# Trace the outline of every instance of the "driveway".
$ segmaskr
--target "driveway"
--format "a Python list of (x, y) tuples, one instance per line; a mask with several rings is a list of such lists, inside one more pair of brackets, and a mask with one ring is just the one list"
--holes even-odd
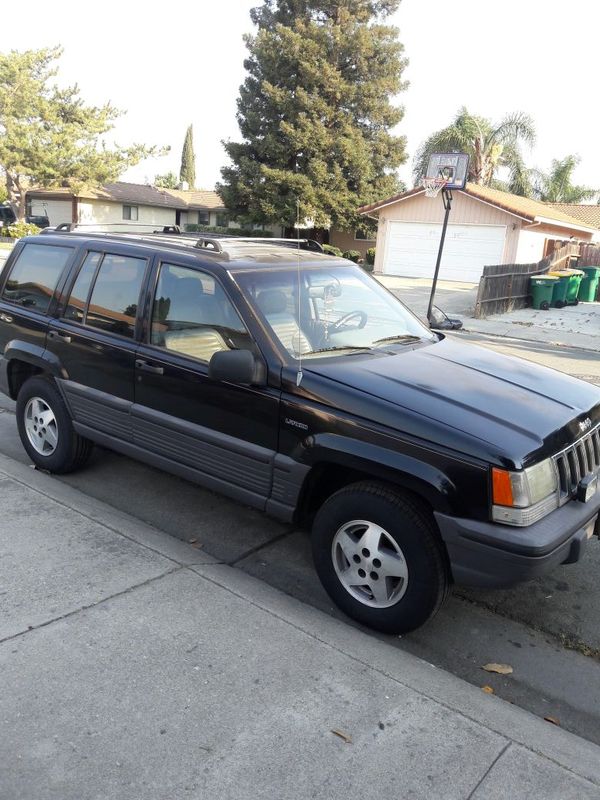
[[(600, 302), (586, 303), (545, 311), (526, 308), (500, 315), (494, 315), (485, 319), (474, 319), (474, 313), (478, 284), (438, 281), (434, 303), (448, 315), (462, 319), (464, 331), (480, 334), (538, 341), (558, 346), (576, 347), (600, 352)], [(374, 276), (395, 294), (420, 317), (425, 321), (431, 288), (431, 280), (379, 275)]]

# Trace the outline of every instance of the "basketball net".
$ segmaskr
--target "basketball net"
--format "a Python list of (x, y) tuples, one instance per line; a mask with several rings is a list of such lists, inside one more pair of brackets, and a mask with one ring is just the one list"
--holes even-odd
[(438, 177), (424, 177), (422, 183), (425, 192), (426, 197), (434, 198), (437, 197), (440, 192), (448, 182), (447, 179)]

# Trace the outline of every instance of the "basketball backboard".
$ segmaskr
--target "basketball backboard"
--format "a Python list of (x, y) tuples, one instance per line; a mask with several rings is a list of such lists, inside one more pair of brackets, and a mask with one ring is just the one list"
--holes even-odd
[(446, 180), (445, 189), (464, 189), (467, 181), (469, 158), (468, 154), (458, 153), (434, 153), (430, 157), (425, 178), (434, 180)]

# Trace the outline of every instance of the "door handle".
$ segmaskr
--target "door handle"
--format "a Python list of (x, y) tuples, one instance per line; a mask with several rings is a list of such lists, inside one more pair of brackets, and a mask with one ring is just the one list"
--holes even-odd
[(9, 324), (13, 322), (13, 317), (3, 313), (0, 313), (0, 320), (4, 322)]
[(154, 366), (148, 363), (144, 360), (139, 359), (135, 361), (135, 367), (140, 370), (150, 373), (159, 375), (163, 375), (164, 371), (163, 367), (159, 366)]
[(52, 329), (48, 333), (48, 339), (60, 339), (66, 343), (71, 343), (72, 339), (70, 335), (61, 333)]

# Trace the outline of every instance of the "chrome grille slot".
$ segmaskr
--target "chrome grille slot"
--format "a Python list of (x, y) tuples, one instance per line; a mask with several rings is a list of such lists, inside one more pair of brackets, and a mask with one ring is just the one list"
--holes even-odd
[(563, 503), (573, 496), (581, 479), (587, 475), (600, 470), (600, 425), (597, 426), (574, 443), (553, 457), (557, 470), (559, 482), (560, 502)]

